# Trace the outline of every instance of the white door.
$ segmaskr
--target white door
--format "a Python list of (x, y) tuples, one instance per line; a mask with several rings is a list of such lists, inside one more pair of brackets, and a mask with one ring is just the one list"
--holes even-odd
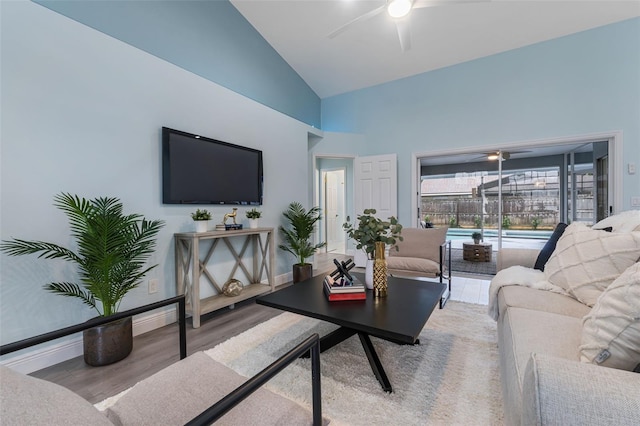
[[(382, 155), (361, 157), (356, 157), (354, 168), (355, 177), (354, 181), (355, 215), (363, 214), (364, 209), (376, 208), (376, 217), (386, 219), (391, 216), (397, 217), (397, 154)], [(357, 266), (362, 266), (366, 260), (362, 253), (354, 253), (354, 261)], [(355, 217), (350, 220), (355, 223)]]

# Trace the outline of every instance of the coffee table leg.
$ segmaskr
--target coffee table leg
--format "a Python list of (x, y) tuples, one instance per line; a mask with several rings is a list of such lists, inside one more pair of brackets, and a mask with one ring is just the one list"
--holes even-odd
[[(356, 334), (355, 330), (343, 327), (341, 327), (324, 336), (320, 340), (320, 352), (323, 352), (342, 342), (352, 336)], [(310, 358), (310, 352), (307, 352), (300, 357), (302, 358)]]
[(372, 369), (374, 374), (382, 386), (383, 390), (390, 393), (392, 392), (392, 387), (387, 376), (385, 371), (368, 335), (363, 333), (358, 333), (359, 337)]

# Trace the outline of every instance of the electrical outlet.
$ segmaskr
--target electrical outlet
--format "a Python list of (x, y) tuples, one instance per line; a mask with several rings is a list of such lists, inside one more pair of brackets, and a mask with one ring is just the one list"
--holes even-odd
[(631, 197), (631, 207), (640, 207), (640, 197)]
[(149, 294), (153, 294), (158, 292), (159, 284), (159, 279), (155, 278), (157, 279), (150, 279), (148, 282), (148, 292)]

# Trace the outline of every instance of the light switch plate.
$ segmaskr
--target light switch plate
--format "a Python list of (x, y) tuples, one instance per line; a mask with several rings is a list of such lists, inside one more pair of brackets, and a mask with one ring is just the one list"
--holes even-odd
[(640, 197), (631, 197), (631, 207), (640, 207)]
[(635, 163), (628, 163), (628, 173), (631, 174), (635, 174), (636, 172), (636, 167)]

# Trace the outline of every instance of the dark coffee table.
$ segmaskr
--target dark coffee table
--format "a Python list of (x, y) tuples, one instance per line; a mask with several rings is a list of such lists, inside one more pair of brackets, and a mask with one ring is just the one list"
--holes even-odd
[[(324, 276), (319, 276), (257, 298), (256, 303), (333, 323), (341, 327), (321, 339), (321, 351), (327, 350), (354, 335), (358, 335), (373, 372), (385, 391), (392, 392), (392, 387), (369, 336), (374, 336), (399, 344), (419, 344), (418, 337), (431, 314), (439, 302), (446, 288), (444, 283), (395, 277), (388, 277), (388, 295), (384, 298), (374, 298), (373, 292), (368, 290), (366, 300), (329, 302), (323, 292), (322, 288)], [(360, 280), (365, 279), (355, 274)]]

